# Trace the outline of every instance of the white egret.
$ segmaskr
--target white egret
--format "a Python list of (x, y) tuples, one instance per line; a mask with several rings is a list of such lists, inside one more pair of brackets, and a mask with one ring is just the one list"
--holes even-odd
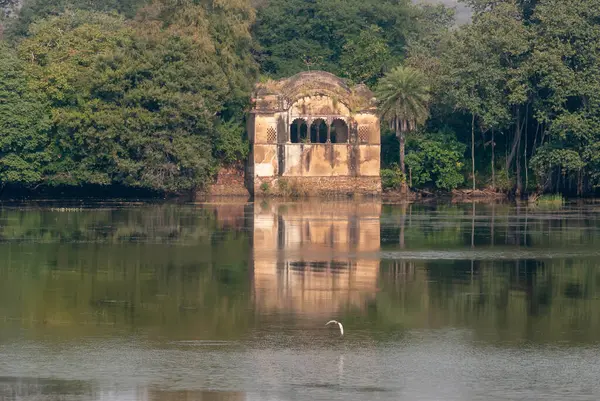
[(332, 320), (328, 322), (327, 321), (326, 326), (333, 323), (338, 325), (340, 330), (341, 336), (343, 336), (344, 332), (343, 325), (339, 322), (335, 320)]

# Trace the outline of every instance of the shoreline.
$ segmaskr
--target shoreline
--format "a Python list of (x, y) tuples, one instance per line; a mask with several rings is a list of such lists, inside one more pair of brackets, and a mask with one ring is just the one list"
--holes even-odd
[[(226, 202), (230, 201), (241, 202), (258, 202), (276, 200), (297, 202), (314, 200), (321, 201), (379, 201), (383, 203), (420, 203), (437, 202), (460, 203), (514, 203), (528, 202), (527, 198), (521, 199), (516, 199), (507, 193), (493, 191), (488, 189), (482, 190), (460, 189), (449, 192), (431, 192), (424, 190), (417, 190), (405, 192), (399, 191), (385, 191), (376, 194), (356, 193), (332, 193), (317, 195), (283, 196), (275, 193), (252, 196), (248, 193), (214, 193), (210, 190), (184, 193), (162, 193), (135, 188), (112, 186), (103, 187), (91, 186), (23, 188), (6, 186), (0, 193), (0, 204), (29, 203), (120, 203), (159, 203), (163, 202), (186, 203)], [(574, 201), (598, 199), (597, 195), (589, 194), (585, 196), (563, 196), (565, 201)]]

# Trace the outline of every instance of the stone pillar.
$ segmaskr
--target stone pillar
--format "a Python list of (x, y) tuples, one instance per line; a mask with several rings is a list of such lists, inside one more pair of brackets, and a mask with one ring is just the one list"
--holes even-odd
[(348, 128), (348, 142), (351, 143), (359, 143), (358, 136), (358, 124), (355, 120), (351, 119), (350, 118), (347, 124)]
[[(311, 118), (307, 118), (307, 142), (310, 143), (311, 143), (311, 130), (312, 120)], [(317, 141), (318, 143), (318, 140)]]
[(327, 126), (327, 143), (331, 143), (331, 119), (329, 118), (328, 117), (326, 122)]

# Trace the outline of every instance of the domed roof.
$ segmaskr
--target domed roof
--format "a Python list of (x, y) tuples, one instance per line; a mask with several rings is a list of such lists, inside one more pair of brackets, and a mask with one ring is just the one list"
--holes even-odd
[(330, 73), (322, 71), (308, 71), (306, 72), (302, 72), (283, 80), (282, 92), (286, 93), (302, 92), (301, 91), (311, 88), (320, 89), (349, 94), (351, 93), (351, 89), (344, 80)]
[(285, 108), (284, 103), (290, 105), (300, 98), (319, 95), (332, 97), (354, 109), (374, 109), (374, 94), (363, 84), (351, 88), (345, 80), (325, 71), (304, 71), (287, 78), (285, 78), (275, 81), (271, 80), (266, 82), (257, 84), (255, 88), (256, 105), (256, 109), (273, 109), (273, 96), (278, 98), (279, 109)]

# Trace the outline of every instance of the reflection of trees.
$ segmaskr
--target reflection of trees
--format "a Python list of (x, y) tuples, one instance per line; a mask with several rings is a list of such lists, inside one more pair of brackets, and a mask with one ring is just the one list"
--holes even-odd
[(248, 296), (248, 266), (251, 253), (248, 233), (242, 226), (238, 229), (223, 229), (211, 210), (188, 207), (169, 207), (161, 206), (127, 210), (74, 212), (28, 211), (2, 211), (4, 245), (0, 245), (0, 257), (5, 262), (0, 268), (0, 320), (20, 322), (26, 326), (38, 326), (63, 332), (69, 336), (86, 335), (99, 330), (130, 327), (178, 337), (221, 338), (238, 337), (248, 325), (251, 314), (247, 314)]
[[(152, 337), (215, 339), (243, 337), (261, 313), (257, 289), (266, 289), (274, 308), (284, 310), (312, 310), (316, 313), (349, 313), (356, 323), (366, 318), (370, 327), (386, 330), (451, 326), (471, 328), (479, 339), (512, 340), (520, 339), (592, 341), (600, 331), (599, 298), (600, 275), (591, 259), (544, 259), (547, 251), (599, 250), (598, 219), (585, 209), (559, 212), (538, 210), (516, 209), (502, 205), (470, 205), (424, 205), (384, 206), (379, 220), (379, 205), (366, 213), (363, 204), (340, 203), (326, 207), (317, 203), (280, 205), (272, 210), (262, 206), (258, 213), (244, 206), (147, 206), (139, 208), (69, 212), (6, 209), (0, 210), (0, 325), (19, 325), (57, 331), (66, 338), (113, 330), (140, 329)], [(379, 262), (380, 238), (383, 250), (415, 251), (456, 249), (465, 251), (464, 260), (416, 262), (398, 259)], [(539, 260), (486, 261), (471, 254), (472, 237), (476, 252), (492, 245), (511, 253), (517, 246), (539, 254)], [(270, 281), (257, 286), (261, 270)], [(307, 308), (292, 307), (295, 301)], [(289, 308), (281, 300), (290, 301)]]
[(149, 241), (199, 241), (207, 240), (221, 224), (214, 209), (188, 206), (162, 205), (129, 208), (97, 209), (74, 211), (63, 211), (43, 209), (4, 209), (0, 211), (0, 239), (5, 242), (83, 242), (115, 243)]
[(452, 244), (458, 246), (463, 244), (460, 235), (461, 224), (459, 220), (448, 223), (438, 220), (432, 213), (445, 215), (446, 210), (455, 215), (457, 209), (440, 206), (433, 210), (431, 206), (414, 204), (402, 205), (384, 205), (382, 210), (381, 229), (381, 240), (382, 248), (386, 249), (399, 247), (400, 249), (426, 247), (433, 247), (440, 245)]
[(385, 262), (382, 273), (382, 289), (377, 298), (376, 308), (380, 326), (394, 327), (399, 325), (406, 328), (461, 327), (472, 329), (478, 339), (511, 341), (525, 339), (536, 341), (596, 341), (600, 330), (600, 316), (596, 312), (600, 306), (600, 274), (591, 260), (532, 261), (474, 261), (474, 271), (471, 277), (469, 260), (443, 262)]
[(384, 249), (396, 248), (414, 250), (426, 248), (431, 249), (464, 248), (472, 244), (475, 248), (486, 247), (494, 245), (502, 246), (543, 247), (552, 249), (578, 247), (594, 248), (600, 245), (600, 236), (594, 234), (600, 229), (600, 222), (592, 210), (583, 209), (550, 211), (531, 209), (522, 206), (517, 208), (507, 205), (466, 204), (442, 205), (412, 204), (408, 205), (384, 205), (382, 209), (381, 226), (381, 242)]

